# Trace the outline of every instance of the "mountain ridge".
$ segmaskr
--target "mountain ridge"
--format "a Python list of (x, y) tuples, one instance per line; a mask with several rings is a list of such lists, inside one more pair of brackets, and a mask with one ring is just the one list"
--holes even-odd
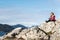
[(4, 36), (3, 35), (8, 33), (9, 32), (10, 32), (14, 29), (20, 27), (24, 29), (27, 28), (27, 27), (21, 24), (12, 25), (4, 24), (0, 24), (0, 36)]

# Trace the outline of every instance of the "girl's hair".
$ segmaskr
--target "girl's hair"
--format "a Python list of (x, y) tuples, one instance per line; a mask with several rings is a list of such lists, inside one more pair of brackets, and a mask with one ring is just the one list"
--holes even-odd
[(55, 15), (53, 14), (55, 13), (51, 12), (52, 15)]

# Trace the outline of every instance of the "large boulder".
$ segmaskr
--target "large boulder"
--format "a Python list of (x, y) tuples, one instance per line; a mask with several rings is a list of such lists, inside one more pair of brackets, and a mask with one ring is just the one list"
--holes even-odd
[[(50, 22), (46, 23), (46, 22), (39, 25), (35, 27), (33, 27), (26, 29), (22, 30), (19, 28), (18, 28), (7, 34), (7, 37), (9, 35), (11, 37), (10, 35), (14, 33), (17, 33), (17, 35), (15, 35), (16, 39), (19, 40), (60, 40), (60, 20), (55, 21), (57, 22)], [(20, 30), (22, 31), (19, 31)]]

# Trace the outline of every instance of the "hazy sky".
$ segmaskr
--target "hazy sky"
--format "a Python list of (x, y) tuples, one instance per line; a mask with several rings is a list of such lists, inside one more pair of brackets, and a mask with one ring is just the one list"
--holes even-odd
[(39, 24), (43, 22), (49, 18), (49, 16), (50, 12), (54, 12), (56, 16), (57, 20), (58, 19), (60, 18), (60, 0), (0, 0), (0, 23), (7, 24), (12, 24), (10, 25), (15, 24), (21, 24), (29, 26)]

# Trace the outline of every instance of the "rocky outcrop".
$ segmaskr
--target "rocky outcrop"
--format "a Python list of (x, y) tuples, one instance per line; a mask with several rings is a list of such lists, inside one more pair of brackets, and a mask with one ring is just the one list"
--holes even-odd
[[(6, 35), (4, 36), (6, 37), (3, 37), (4, 40), (8, 38), (10, 39), (13, 38), (11, 39), (16, 38), (13, 40), (60, 40), (60, 20), (57, 20), (54, 24), (54, 22), (43, 23), (35, 27), (30, 28), (22, 30), (21, 29), (23, 28), (18, 29), (20, 28), (16, 28), (15, 31), (14, 33), (14, 30)], [(16, 33), (18, 35), (12, 36), (12, 34), (13, 34)], [(8, 37), (8, 35), (9, 35), (9, 36)]]

